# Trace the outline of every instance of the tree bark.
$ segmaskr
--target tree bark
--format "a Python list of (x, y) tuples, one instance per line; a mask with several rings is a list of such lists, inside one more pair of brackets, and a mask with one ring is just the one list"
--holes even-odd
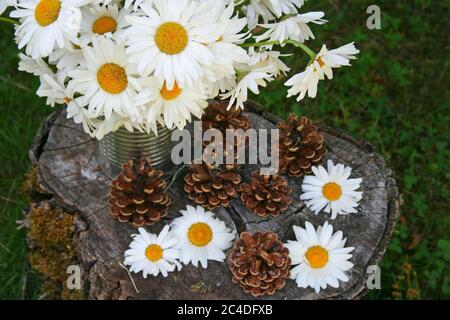
[[(181, 271), (170, 274), (168, 278), (152, 277), (145, 279), (139, 274), (128, 274), (122, 265), (124, 253), (137, 230), (127, 225), (119, 223), (110, 217), (106, 204), (110, 179), (102, 170), (96, 155), (97, 143), (83, 132), (82, 127), (66, 119), (65, 110), (53, 114), (43, 123), (35, 139), (30, 155), (33, 164), (37, 166), (40, 185), (62, 209), (77, 214), (81, 223), (77, 224), (77, 241), (80, 264), (84, 273), (84, 284), (88, 299), (253, 299), (231, 282), (231, 274), (226, 263), (211, 262), (208, 269), (195, 268), (191, 265), (183, 267)], [(238, 232), (245, 231), (275, 231), (283, 241), (294, 239), (292, 225), (304, 226), (306, 220), (317, 226), (328, 220), (336, 230), (342, 230), (349, 246), (355, 247), (352, 260), (354, 267), (348, 274), (350, 279), (347, 283), (340, 282), (339, 289), (328, 288), (317, 294), (311, 289), (298, 289), (294, 281), (289, 281), (285, 287), (273, 296), (261, 299), (358, 299), (367, 292), (366, 281), (368, 267), (379, 263), (384, 254), (399, 216), (399, 195), (393, 173), (369, 143), (351, 137), (345, 133), (326, 126), (319, 126), (325, 137), (328, 153), (326, 158), (353, 167), (353, 177), (363, 177), (362, 190), (364, 194), (357, 213), (346, 216), (338, 216), (336, 220), (330, 220), (327, 214), (314, 215), (300, 200), (302, 178), (287, 178), (293, 190), (293, 202), (289, 211), (276, 218), (261, 218), (249, 212), (237, 198), (229, 208), (222, 208), (215, 211), (217, 216)], [(157, 233), (190, 203), (183, 191), (182, 176), (169, 189), (174, 201), (169, 216), (156, 226), (148, 227), (148, 231)], [(279, 119), (254, 103), (248, 103), (246, 113), (255, 129), (273, 129)], [(248, 180), (251, 174), (257, 167), (249, 165), (239, 169), (244, 180)]]

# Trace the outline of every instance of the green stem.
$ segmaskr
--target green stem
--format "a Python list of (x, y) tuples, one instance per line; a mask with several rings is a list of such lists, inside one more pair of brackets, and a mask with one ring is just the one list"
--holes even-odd
[(240, 45), (240, 46), (245, 48), (248, 47), (259, 47), (273, 45), (278, 45), (281, 43), (278, 41), (265, 41), (267, 42), (250, 43), (245, 43)]
[(316, 53), (304, 44), (300, 42), (293, 40), (287, 40), (283, 42), (275, 41), (270, 41), (254, 43), (246, 43), (241, 45), (241, 47), (258, 47), (274, 45), (289, 44), (293, 45), (300, 48), (304, 51), (309, 55), (311, 59), (315, 59), (316, 55)]
[(182, 165), (181, 167), (177, 169), (177, 170), (174, 174), (170, 182), (167, 186), (164, 191), (167, 192), (179, 176), (182, 173), (189, 168), (188, 167), (187, 165)]
[(19, 20), (18, 22), (17, 20), (5, 17), (1, 17), (0, 15), (0, 21), (3, 22), (15, 25), (15, 24), (19, 24)]
[(249, 1), (247, 0), (242, 1), (239, 5), (235, 5), (235, 7), (236, 11), (240, 11), (244, 6), (249, 4)]
[(303, 43), (297, 42), (299, 41), (292, 40), (288, 40), (287, 44), (288, 43), (289, 43), (301, 48), (303, 50), (309, 55), (311, 59), (315, 59), (315, 58), (317, 54), (307, 46)]

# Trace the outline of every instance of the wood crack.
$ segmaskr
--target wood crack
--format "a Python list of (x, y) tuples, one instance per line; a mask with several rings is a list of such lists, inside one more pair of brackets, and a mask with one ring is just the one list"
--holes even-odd
[(95, 143), (95, 140), (91, 139), (89, 139), (89, 140), (75, 144), (71, 145), (54, 148), (48, 148), (44, 150), (44, 152), (48, 152), (63, 151), (63, 150), (75, 148), (86, 145), (87, 144)]
[(241, 217), (239, 213), (235, 208), (233, 203), (232, 202), (228, 209), (226, 210), (230, 212), (229, 213), (230, 218), (232, 219), (235, 225), (237, 233), (239, 234), (245, 231), (246, 229), (246, 224), (242, 217)]

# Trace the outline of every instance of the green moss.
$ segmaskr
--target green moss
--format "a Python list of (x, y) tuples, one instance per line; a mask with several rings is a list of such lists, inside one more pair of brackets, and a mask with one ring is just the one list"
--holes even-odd
[(71, 290), (67, 289), (66, 282), (68, 275), (66, 272), (68, 266), (77, 264), (77, 253), (75, 243), (75, 235), (74, 216), (59, 209), (53, 209), (46, 201), (38, 205), (32, 207), (28, 217), (29, 225), (28, 239), (31, 247), (29, 258), (30, 264), (34, 270), (41, 274), (43, 279), (43, 290), (47, 297), (57, 299), (79, 299), (83, 296), (80, 290)]
[(40, 195), (45, 193), (45, 192), (41, 187), (38, 182), (38, 168), (37, 166), (33, 166), (31, 170), (25, 175), (25, 180), (22, 185), (20, 189), (20, 192), (24, 195), (30, 196), (31, 197), (35, 197), (36, 195)]
[(30, 229), (29, 230), (29, 238), (36, 247), (65, 251), (66, 250), (72, 250), (73, 246), (74, 224), (74, 219), (73, 215), (68, 214), (59, 209), (51, 209), (47, 202), (38, 206), (34, 206), (31, 210), (29, 214)]
[(29, 255), (30, 263), (34, 270), (38, 272), (44, 276), (48, 280), (54, 281), (60, 283), (64, 283), (67, 277), (66, 270), (65, 266), (69, 266), (76, 260), (76, 256), (71, 253), (65, 252), (59, 252), (55, 250), (41, 249), (32, 249)]

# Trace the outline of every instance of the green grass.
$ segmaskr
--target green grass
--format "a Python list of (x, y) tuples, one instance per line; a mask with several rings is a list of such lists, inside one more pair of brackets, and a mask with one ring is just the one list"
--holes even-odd
[[(354, 40), (362, 52), (352, 68), (337, 69), (334, 80), (320, 83), (319, 95), (315, 100), (306, 99), (299, 103), (292, 99), (286, 99), (282, 83), (276, 83), (258, 97), (272, 112), (282, 116), (295, 112), (345, 130), (372, 143), (396, 172), (404, 204), (401, 211), (401, 221), (382, 263), (382, 289), (370, 292), (369, 299), (417, 298), (450, 298), (450, 237), (448, 173), (450, 155), (449, 148), (450, 99), (447, 87), (449, 82), (449, 19), (442, 19), (442, 13), (450, 11), (449, 2), (426, 0), (396, 1), (380, 0), (376, 2), (382, 9), (382, 29), (373, 31), (366, 29), (366, 8), (373, 2), (367, 0), (353, 1), (308, 1), (305, 10), (323, 10), (330, 21), (326, 26), (312, 28), (318, 41), (307, 43), (317, 51), (322, 41), (332, 48)], [(0, 298), (19, 298), (21, 294), (25, 249), (24, 233), (16, 231), (15, 220), (20, 219), (26, 203), (18, 194), (18, 188), (29, 165), (27, 152), (39, 123), (52, 110), (34, 95), (38, 82), (30, 76), (17, 72), (16, 51), (8, 25), (0, 25), (0, 43), (3, 49), (0, 64), (0, 112), (1, 116), (0, 139), (0, 158), (2, 166), (0, 179)], [(27, 298), (35, 298), (38, 294), (37, 278), (31, 273)], [(289, 63), (300, 71), (303, 52), (298, 52)]]
[[(22, 286), (24, 278), (24, 264), (26, 252), (25, 237), (24, 231), (17, 231), (16, 220), (21, 220), (23, 216), (23, 210), (28, 205), (25, 198), (19, 195), (19, 190), (25, 174), (31, 165), (28, 156), (28, 150), (39, 126), (44, 117), (52, 111), (45, 106), (44, 102), (35, 95), (39, 79), (17, 71), (17, 50), (13, 42), (12, 29), (9, 25), (0, 24), (0, 45), (3, 49), (0, 61), (0, 111), (1, 115), (0, 136), (0, 161), (1, 165), (0, 176), (0, 298), (12, 298), (17, 299), (22, 296)], [(26, 297), (30, 298), (38, 296), (37, 277), (31, 273), (27, 273), (28, 283)]]

